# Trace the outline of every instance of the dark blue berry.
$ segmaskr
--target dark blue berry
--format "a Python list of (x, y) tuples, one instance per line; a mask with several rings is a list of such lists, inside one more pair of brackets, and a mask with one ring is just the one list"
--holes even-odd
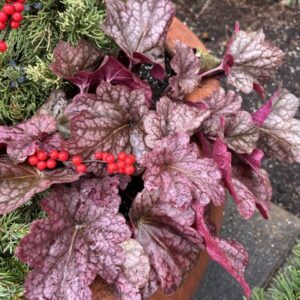
[(10, 66), (13, 68), (16, 68), (17, 64), (15, 60), (11, 59), (10, 58), (9, 65)]
[(17, 88), (18, 85), (17, 82), (11, 81), (10, 83), (10, 87), (13, 89)]
[(26, 77), (23, 75), (21, 75), (17, 80), (20, 84), (24, 83), (26, 81)]
[(33, 4), (33, 7), (37, 10), (41, 10), (43, 8), (43, 4), (41, 3), (37, 3)]

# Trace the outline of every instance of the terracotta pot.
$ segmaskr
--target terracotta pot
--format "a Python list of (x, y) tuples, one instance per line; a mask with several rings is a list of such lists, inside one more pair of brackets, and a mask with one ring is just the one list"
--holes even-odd
[[(180, 288), (173, 294), (169, 296), (163, 294), (162, 290), (158, 290), (149, 300), (190, 300), (192, 297), (205, 273), (208, 264), (210, 259), (208, 255), (204, 250), (200, 254), (199, 259), (196, 265), (189, 273)], [(171, 56), (174, 52), (174, 47), (177, 40), (180, 40), (184, 43), (194, 48), (200, 48), (205, 51), (207, 51), (206, 47), (203, 44), (193, 32), (189, 28), (176, 18), (174, 18), (167, 35), (167, 49)], [(210, 96), (213, 92), (217, 90), (219, 86), (219, 81), (215, 79), (208, 79), (202, 83), (201, 87), (197, 88), (194, 92), (187, 96), (185, 100), (196, 102), (203, 100), (203, 98)], [(97, 278), (91, 287), (93, 294), (93, 300), (115, 300), (111, 287), (105, 284), (105, 282), (99, 278)], [(224, 207), (215, 207), (211, 205), (209, 213), (211, 219), (216, 225), (218, 234), (222, 226)]]

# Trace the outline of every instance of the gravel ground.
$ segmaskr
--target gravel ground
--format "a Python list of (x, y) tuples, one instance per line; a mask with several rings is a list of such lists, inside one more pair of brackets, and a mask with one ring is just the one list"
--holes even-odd
[[(177, 16), (187, 24), (204, 41), (206, 45), (214, 55), (221, 57), (225, 50), (226, 43), (230, 37), (236, 21), (240, 21), (242, 30), (256, 30), (263, 27), (267, 39), (271, 41), (285, 51), (285, 63), (270, 84), (266, 86), (266, 91), (268, 96), (277, 88), (280, 83), (291, 92), (300, 98), (300, 11), (297, 7), (291, 8), (283, 6), (280, 1), (268, 0), (242, 0), (238, 1), (230, 0), (174, 0), (177, 4)], [(270, 173), (274, 190), (273, 202), (283, 207), (295, 215), (300, 216), (300, 164), (287, 165), (277, 162), (265, 160), (265, 167)], [(257, 106), (260, 100), (254, 93), (244, 98), (246, 107), (252, 110)], [(300, 111), (298, 111), (298, 117), (300, 117)]]

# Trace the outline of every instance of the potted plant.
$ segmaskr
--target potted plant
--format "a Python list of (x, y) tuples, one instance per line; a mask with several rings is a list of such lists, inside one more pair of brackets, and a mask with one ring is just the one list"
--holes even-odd
[(262, 31), (248, 33), (240, 30), (238, 22), (223, 58), (219, 61), (201, 51), (198, 39), (189, 41), (177, 35), (188, 29), (175, 18), (174, 4), (169, 0), (128, 0), (106, 0), (106, 19), (102, 27), (103, 31), (114, 40), (120, 51), (105, 55), (94, 45), (82, 40), (75, 46), (61, 41), (55, 49), (50, 67), (54, 74), (71, 82), (74, 86), (68, 93), (70, 100), (60, 91), (55, 91), (31, 119), (17, 125), (0, 127), (1, 158), (0, 163), (0, 213), (5, 214), (25, 203), (35, 194), (51, 189), (40, 203), (48, 217), (33, 222), (30, 233), (20, 242), (16, 252), (17, 257), (32, 269), (25, 282), (25, 296), (29, 299), (169, 299), (190, 299), (206, 263), (204, 251), (235, 277), (243, 288), (246, 296), (250, 297), (251, 291), (243, 276), (248, 260), (247, 251), (236, 241), (220, 239), (217, 235), (222, 217), (221, 211), (227, 200), (226, 191), (231, 194), (239, 213), (248, 220), (258, 208), (263, 217), (268, 218), (271, 196), (271, 188), (267, 173), (260, 166), (264, 155), (287, 162), (300, 161), (300, 121), (294, 118), (300, 101), (293, 95), (281, 88), (254, 113), (243, 111), (240, 93), (219, 87), (218, 78), (226, 76), (227, 83), (246, 95), (254, 90), (264, 98), (263, 85), (282, 62), (283, 52), (266, 41)]

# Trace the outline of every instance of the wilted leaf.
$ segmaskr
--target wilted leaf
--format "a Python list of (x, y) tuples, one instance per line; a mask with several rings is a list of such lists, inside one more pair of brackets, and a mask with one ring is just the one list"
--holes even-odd
[(56, 148), (51, 145), (51, 137), (50, 135), (56, 131), (56, 122), (54, 118), (48, 115), (38, 115), (23, 123), (10, 127), (0, 126), (0, 144), (2, 143), (7, 145), (7, 153), (12, 160), (16, 162), (24, 162), (30, 155), (34, 154), (37, 148), (47, 151)]
[(142, 165), (147, 168), (143, 176), (145, 187), (150, 191), (156, 190), (157, 188), (161, 189), (161, 201), (167, 202), (179, 207), (188, 207), (194, 198), (204, 205), (208, 204), (211, 200), (216, 205), (221, 205), (225, 199), (225, 192), (220, 180), (221, 178), (221, 173), (212, 159), (204, 158), (199, 158), (199, 151), (197, 145), (193, 143), (189, 144), (189, 136), (181, 133), (164, 139), (156, 145), (153, 151), (147, 153), (142, 160)]
[[(103, 82), (98, 88), (96, 94), (85, 94), (76, 96), (71, 105), (68, 106), (66, 113), (70, 117), (71, 131), (71, 138), (66, 143), (65, 147), (73, 154), (82, 153), (87, 157), (96, 151), (105, 151), (116, 154), (122, 151), (133, 153), (140, 159), (141, 155), (140, 150), (143, 149), (144, 137), (143, 125), (142, 122), (148, 111), (144, 95), (142, 91), (130, 91), (126, 88), (121, 86), (112, 86), (111, 84)], [(137, 139), (141, 142), (136, 149), (131, 143)]]
[(63, 114), (68, 102), (65, 92), (62, 90), (53, 90), (47, 100), (40, 108), (37, 112), (38, 115), (49, 115), (56, 119), (59, 119)]
[(68, 169), (58, 169), (51, 171), (47, 171), (41, 172), (36, 169), (25, 164), (15, 164), (8, 159), (0, 159), (0, 214), (5, 214), (10, 212), (23, 204), (31, 198), (34, 194), (44, 191), (54, 184), (61, 183), (66, 183), (76, 181), (79, 177), (79, 175)]
[(229, 146), (233, 150), (238, 153), (244, 153), (251, 154), (256, 145), (259, 138), (259, 131), (252, 120), (251, 116), (248, 112), (244, 111), (240, 111), (234, 117), (227, 118), (225, 128), (225, 141)]
[(169, 78), (169, 85), (171, 89), (171, 94), (172, 98), (176, 99), (183, 99), (184, 95), (190, 93), (198, 86), (200, 79), (199, 73), (200, 71), (200, 60), (195, 54), (193, 49), (179, 41), (177, 41), (175, 49), (175, 54), (171, 61), (171, 65), (172, 69), (176, 72), (176, 76)]
[(300, 120), (295, 119), (294, 117), (299, 107), (300, 102), (298, 98), (284, 90), (283, 89), (280, 96), (272, 102), (272, 111), (264, 121), (261, 127), (259, 145), (265, 153), (266, 155), (287, 163), (300, 162)]
[[(182, 281), (185, 275), (197, 260), (200, 247), (203, 247), (202, 241), (197, 234), (195, 230), (191, 227), (194, 221), (194, 214), (191, 208), (184, 210), (178, 209), (171, 205), (160, 201), (160, 191), (158, 190), (151, 192), (145, 190), (137, 196), (130, 211), (130, 217), (134, 227), (134, 232), (135, 238), (144, 248), (150, 259), (151, 267), (156, 279), (160, 284), (165, 293), (169, 294), (175, 291)], [(156, 281), (152, 277), (151, 282)]]
[(229, 72), (227, 79), (228, 83), (244, 93), (249, 94), (253, 89), (255, 85), (259, 86), (268, 81), (278, 67), (282, 64), (283, 56), (283, 52), (278, 48), (265, 40), (265, 36), (262, 30), (254, 32), (246, 32), (237, 30), (234, 34), (229, 44), (226, 54), (233, 56), (234, 63)]
[(176, 103), (172, 102), (169, 98), (163, 97), (156, 105), (156, 111), (149, 111), (144, 121), (144, 126), (146, 133), (146, 138), (145, 140), (148, 147), (152, 148), (155, 146), (156, 142), (169, 135), (172, 135), (176, 133), (184, 132), (189, 134), (193, 134), (196, 130), (200, 128), (201, 124), (210, 114), (210, 110), (199, 110), (198, 108), (187, 105), (183, 103)]
[[(104, 26), (104, 31), (113, 38), (122, 50), (126, 53), (133, 63), (148, 63), (151, 61), (156, 64), (163, 65), (164, 51), (164, 45), (166, 36), (166, 32), (174, 14), (174, 6), (170, 0), (150, 0), (146, 1), (142, 0), (129, 0), (125, 2), (121, 0), (107, 0), (106, 5), (107, 9), (106, 14), (106, 20)], [(157, 73), (163, 73), (162, 71)]]
[(203, 237), (205, 242), (206, 250), (211, 258), (213, 260), (217, 262), (225, 269), (239, 282), (243, 289), (246, 296), (249, 298), (251, 294), (251, 290), (244, 278), (244, 274), (245, 268), (248, 263), (248, 255), (244, 247), (239, 243), (235, 241), (231, 240), (224, 240), (217, 237), (211, 235), (210, 231), (206, 223), (204, 212), (204, 207), (197, 205), (193, 207), (196, 213), (196, 227), (198, 231)]
[(42, 207), (47, 213), (50, 218), (35, 221), (31, 227), (31, 231), (21, 242), (17, 249), (16, 254), (21, 261), (29, 265), (33, 269), (28, 276), (25, 285), (25, 294), (28, 299), (79, 299), (86, 300), (91, 299), (91, 292), (89, 286), (98, 274), (107, 282), (112, 283), (118, 276), (120, 272), (120, 267), (124, 262), (125, 258), (121, 243), (130, 237), (130, 231), (123, 216), (116, 212), (117, 208), (97, 205), (78, 187), (67, 188), (62, 186), (55, 188), (53, 192), (41, 202)]

